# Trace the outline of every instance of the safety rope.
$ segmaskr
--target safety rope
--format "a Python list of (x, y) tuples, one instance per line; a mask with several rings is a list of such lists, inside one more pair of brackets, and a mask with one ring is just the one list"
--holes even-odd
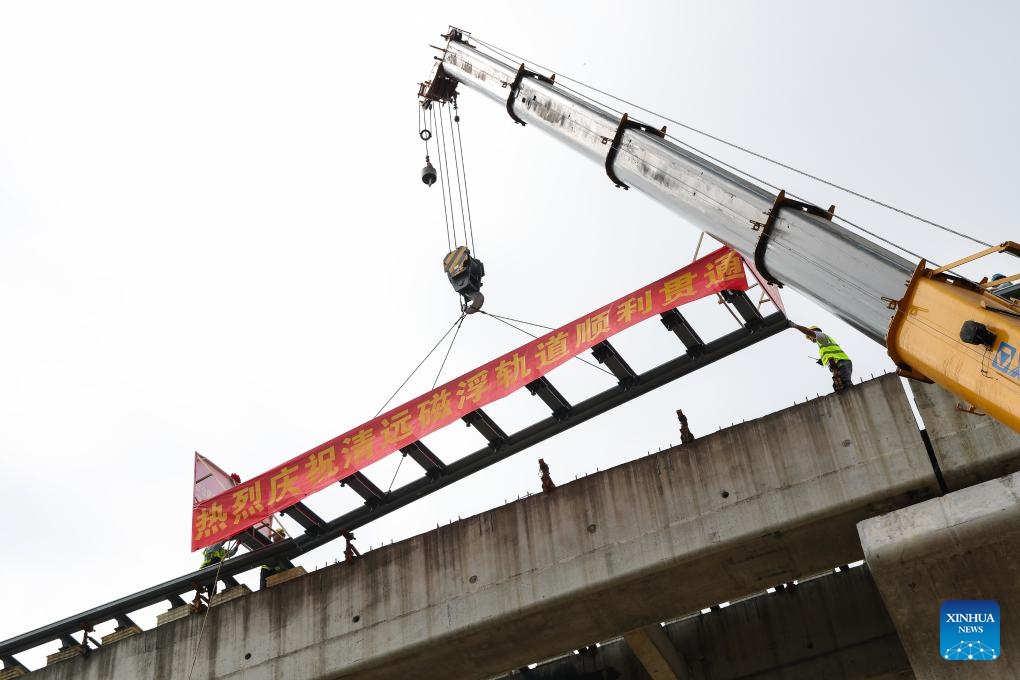
[[(194, 654), (188, 675), (188, 680), (192, 678), (198, 655), (200, 650), (209, 613), (211, 609), (211, 601), (212, 595), (210, 592), (209, 597), (209, 602), (203, 615), (199, 633)], [(224, 560), (220, 560), (217, 564), (217, 568), (212, 582), (214, 585), (218, 583), (220, 571)], [(224, 548), (228, 545), (225, 542)]]

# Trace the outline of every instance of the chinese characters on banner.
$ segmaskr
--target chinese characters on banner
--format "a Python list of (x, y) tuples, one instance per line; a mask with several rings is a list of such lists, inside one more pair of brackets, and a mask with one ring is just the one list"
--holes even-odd
[(383, 457), (532, 382), (577, 355), (634, 324), (691, 301), (728, 289), (746, 290), (748, 286), (739, 254), (724, 247), (649, 285), (541, 337), (294, 458), (281, 465), (194, 505), (192, 525), (192, 551), (227, 539), (320, 490), (347, 477)]

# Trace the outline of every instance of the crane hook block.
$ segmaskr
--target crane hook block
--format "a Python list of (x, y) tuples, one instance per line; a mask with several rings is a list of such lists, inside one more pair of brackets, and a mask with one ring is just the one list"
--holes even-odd
[(484, 301), (484, 297), (480, 291), (484, 274), (484, 264), (479, 260), (470, 256), (470, 250), (465, 246), (460, 246), (446, 255), (443, 261), (443, 267), (455, 292), (462, 296), (462, 310), (469, 315), (479, 311)]

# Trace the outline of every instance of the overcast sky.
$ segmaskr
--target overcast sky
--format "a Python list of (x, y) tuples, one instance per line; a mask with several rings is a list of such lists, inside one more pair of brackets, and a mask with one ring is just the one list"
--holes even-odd
[[(447, 248), (439, 187), (424, 188), (415, 96), (449, 22), (559, 73), (991, 243), (1015, 237), (1018, 12), (1013, 3), (885, 2), (804, 2), (518, 3), (504, 6), (475, 1), (412, 4), (11, 2), (0, 5), (0, 444), (5, 525), (0, 602), (0, 641), (193, 570), (201, 558), (189, 551), (193, 451), (205, 454), (229, 471), (249, 478), (371, 418), (458, 316), (457, 300), (440, 267)], [(514, 126), (501, 106), (466, 91), (460, 113), (477, 255), (486, 263), (486, 311), (549, 326), (563, 324), (690, 262), (700, 232), (638, 193), (614, 189), (602, 169), (532, 127)], [(531, 449), (356, 532), (362, 551), (540, 490), (536, 459), (546, 459), (558, 484), (679, 442), (674, 410), (683, 407), (697, 436), (829, 391), (829, 375), (810, 360), (816, 351), (795, 331), (789, 331)], [(979, 246), (671, 127), (672, 133), (841, 214), (938, 263), (969, 254)], [(440, 383), (529, 340), (516, 331), (478, 314), (464, 323)], [(785, 297), (792, 319), (827, 329), (853, 357), (856, 377), (893, 370), (884, 350), (788, 288)], [(612, 341), (638, 371), (671, 358), (679, 343), (654, 320)], [(574, 402), (610, 386), (613, 379), (574, 361), (549, 377)], [(544, 416), (542, 406), (524, 391), (486, 410), (509, 432)], [(455, 460), (485, 443), (459, 424), (425, 440), (445, 460)], [(683, 310), (706, 339), (731, 331), (736, 324), (713, 300)], [(421, 472), (397, 456), (372, 465), (367, 474), (383, 489), (412, 481)], [(359, 505), (353, 491), (338, 487), (309, 498), (308, 504), (328, 520)], [(432, 387), (442, 357), (437, 353), (392, 403), (408, 400)], [(310, 569), (342, 557), (342, 540), (296, 560)], [(1016, 265), (1000, 259), (971, 271), (984, 276)], [(149, 628), (162, 605), (137, 618)]]

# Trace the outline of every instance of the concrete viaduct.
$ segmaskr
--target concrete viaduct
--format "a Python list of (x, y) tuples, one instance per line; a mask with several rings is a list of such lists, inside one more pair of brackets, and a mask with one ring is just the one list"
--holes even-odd
[[(927, 432), (919, 431), (899, 378), (888, 374), (842, 394), (828, 395), (558, 487), (254, 593), (242, 588), (202, 615), (182, 616), (92, 652), (53, 663), (27, 676), (41, 680), (187, 680), (461, 679), (698, 680), (797, 678), (1020, 678), (1020, 437), (989, 419), (957, 410), (954, 398), (934, 385), (911, 384)], [(945, 661), (939, 650), (939, 607), (944, 600), (995, 599), (1002, 609), (1002, 656), (992, 662)]]

